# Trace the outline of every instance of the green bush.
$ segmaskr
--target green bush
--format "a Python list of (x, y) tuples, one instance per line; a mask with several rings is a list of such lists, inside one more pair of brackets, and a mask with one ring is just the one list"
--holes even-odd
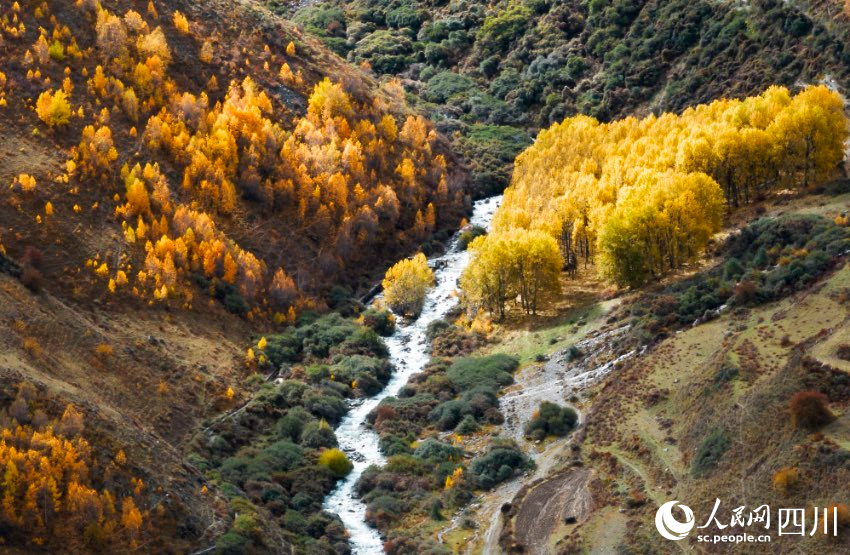
[(724, 266), (723, 279), (726, 281), (735, 281), (742, 276), (745, 270), (744, 266), (734, 257), (727, 260)]
[(429, 323), (426, 329), (426, 339), (431, 342), (440, 334), (446, 330), (450, 329), (453, 325), (445, 319), (436, 319)]
[(723, 383), (729, 382), (733, 380), (738, 377), (740, 371), (736, 366), (728, 365), (723, 365), (717, 372), (713, 377), (713, 381), (718, 384)]
[(711, 472), (717, 465), (719, 461), (729, 446), (730, 442), (728, 437), (723, 429), (719, 428), (713, 428), (705, 438), (696, 451), (692, 465), (692, 474), (698, 477), (703, 476)]
[(342, 397), (338, 395), (331, 395), (325, 394), (311, 393), (305, 396), (304, 407), (310, 412), (318, 418), (326, 420), (333, 424), (337, 424), (348, 410)]
[[(234, 534), (222, 540), (222, 549), (231, 552), (262, 551), (271, 520), (255, 528), (247, 515), (268, 513), (287, 532), (286, 536), (298, 552), (310, 553), (325, 546), (344, 544), (344, 529), (338, 521), (319, 516), (323, 500), (331, 490), (337, 478), (344, 475), (351, 463), (337, 449), (337, 440), (329, 422), (338, 422), (347, 411), (345, 399), (353, 394), (352, 381), (362, 391), (375, 391), (389, 379), (391, 370), (386, 359), (386, 347), (372, 328), (359, 325), (337, 313), (321, 315), (304, 311), (297, 326), (266, 338), (267, 344), (262, 352), (285, 379), (279, 383), (261, 383), (246, 409), (233, 418), (213, 422), (211, 441), (199, 435), (192, 444), (212, 479), (219, 479), (231, 511), (241, 516)], [(344, 299), (351, 294), (340, 289), (331, 292), (331, 297)], [(334, 302), (340, 307), (350, 306), (344, 301)], [(254, 542), (240, 540), (244, 535), (253, 538)]]
[(533, 463), (518, 447), (513, 441), (503, 440), (493, 444), (487, 453), (474, 459), (470, 468), (471, 474), (481, 488), (489, 489), (500, 483), (513, 477), (516, 473), (533, 468)]
[(430, 412), (428, 416), (429, 421), (433, 422), (441, 431), (449, 430), (455, 427), (465, 415), (471, 415), (471, 408), (467, 404), (460, 400), (455, 399), (441, 403)]
[(527, 424), (525, 430), (525, 434), (535, 440), (541, 440), (550, 435), (560, 437), (564, 436), (570, 432), (576, 423), (578, 416), (574, 409), (567, 407), (563, 407), (547, 401), (543, 401), (533, 418)]
[(296, 510), (290, 509), (286, 511), (283, 520), (283, 525), (285, 529), (296, 533), (303, 534), (305, 531), (307, 525), (307, 521), (301, 513)]
[(286, 407), (294, 407), (302, 405), (304, 397), (309, 389), (307, 385), (299, 381), (293, 380), (283, 380), (278, 387), (275, 396), (275, 400), (280, 405)]
[(230, 530), (242, 536), (249, 538), (258, 534), (260, 530), (255, 517), (253, 515), (244, 513), (236, 516)]
[(395, 496), (389, 495), (380, 495), (369, 501), (367, 508), (366, 521), (380, 528), (400, 518), (403, 513), (407, 511), (407, 505), (402, 500)]
[(395, 318), (388, 310), (378, 310), (370, 308), (362, 313), (363, 324), (373, 329), (380, 335), (384, 337), (389, 337), (395, 332)]
[(429, 515), (431, 519), (436, 521), (440, 521), (444, 520), (441, 512), (443, 508), (443, 505), (440, 499), (434, 499), (429, 505)]
[(334, 36), (340, 37), (345, 35), (346, 19), (341, 8), (337, 7), (322, 5), (313, 5), (297, 11), (293, 19), (295, 22), (309, 32), (323, 38)]
[(435, 424), (440, 430), (449, 430), (455, 428), (464, 418), (469, 417), (476, 421), (485, 417), (491, 409), (495, 409), (498, 405), (497, 395), (493, 389), (485, 385), (476, 387), (463, 393), (460, 398), (443, 402), (436, 406), (428, 415), (428, 420)]
[(402, 473), (416, 475), (425, 475), (433, 469), (420, 459), (408, 454), (399, 454), (388, 457), (387, 465), (383, 468), (386, 472), (397, 473)]
[(442, 103), (447, 101), (450, 97), (467, 92), (475, 87), (474, 81), (462, 75), (449, 71), (444, 71), (437, 74), (427, 81), (427, 97), (430, 101)]
[(297, 445), (287, 440), (280, 440), (257, 452), (251, 449), (243, 451), (239, 455), (228, 458), (221, 464), (220, 471), (222, 478), (241, 487), (247, 480), (262, 481), (270, 481), (272, 473), (289, 470), (304, 463), (303, 450)]
[(262, 455), (274, 461), (273, 465), (273, 469), (277, 471), (283, 471), (292, 469), (302, 464), (304, 460), (303, 451), (295, 444), (287, 440), (280, 440), (271, 444), (263, 450)]
[(325, 364), (316, 364), (309, 366), (306, 370), (306, 375), (309, 382), (316, 383), (320, 383), (330, 377), (331, 373), (331, 368)]
[(459, 449), (451, 445), (439, 441), (432, 438), (429, 438), (419, 444), (414, 451), (414, 456), (420, 459), (430, 462), (457, 461), (461, 459), (463, 452)]
[(312, 420), (303, 426), (299, 444), (305, 447), (317, 449), (320, 448), (332, 448), (337, 447), (337, 440), (335, 435), (329, 425), (320, 421)]
[(229, 312), (242, 316), (246, 314), (250, 308), (236, 286), (219, 279), (210, 280), (201, 274), (193, 274), (192, 278), (195, 283), (203, 289), (208, 289), (212, 283), (213, 287), (213, 295), (215, 299), (222, 303)]
[(839, 255), (850, 250), (850, 230), (838, 226), (823, 217), (812, 215), (788, 215), (773, 219), (761, 219), (747, 226), (727, 240), (722, 250), (727, 262), (722, 266), (671, 285), (658, 292), (648, 293), (631, 308), (636, 320), (635, 332), (650, 341), (666, 329), (691, 324), (696, 320), (730, 302), (741, 304), (759, 304), (777, 299), (806, 287), (837, 263)]
[(355, 354), (386, 358), (389, 354), (387, 347), (381, 338), (375, 330), (369, 327), (362, 326), (357, 329), (339, 345), (332, 350), (334, 354), (339, 353), (347, 355), (357, 355)]
[(250, 540), (240, 535), (233, 532), (227, 532), (219, 537), (216, 541), (215, 552), (218, 555), (242, 555), (248, 551), (248, 547), (251, 543)]
[(463, 435), (469, 435), (479, 431), (480, 428), (475, 418), (471, 415), (466, 415), (460, 423), (456, 426), (454, 430), (456, 434)]
[[(431, 355), (437, 357), (453, 357), (466, 356), (473, 352), (479, 343), (477, 335), (470, 333), (463, 328), (459, 326), (448, 324), (446, 327), (438, 326), (431, 327), (429, 324), (427, 333), (431, 342)], [(434, 324), (442, 321), (437, 320)]]
[[(507, 125), (495, 125), (488, 123), (476, 123), (469, 126), (465, 135), (460, 139), (459, 150), (470, 162), (475, 190), (481, 194), (498, 194), (510, 181), (514, 158), (533, 142), (526, 131)], [(472, 105), (471, 110), (484, 107)], [(487, 120), (492, 120), (491, 115), (486, 115)], [(485, 117), (485, 113), (481, 112), (481, 117)], [(501, 110), (497, 113), (505, 114)]]
[(482, 51), (489, 53), (504, 51), (521, 36), (529, 25), (533, 14), (529, 8), (521, 4), (513, 4), (506, 9), (486, 19), (477, 34), (477, 42)]
[[(339, 381), (349, 381), (356, 380), (360, 381), (366, 377), (371, 377), (378, 382), (382, 384), (389, 380), (391, 373), (391, 368), (389, 362), (384, 358), (379, 358), (368, 356), (358, 354), (344, 357), (334, 364), (331, 369)], [(376, 391), (372, 392), (366, 391), (369, 393), (376, 393)]]
[(263, 351), (272, 366), (278, 368), (283, 364), (297, 362), (300, 358), (302, 350), (302, 339), (295, 334), (294, 330), (290, 329), (285, 332), (286, 333), (267, 336), (267, 348)]
[(516, 358), (503, 354), (497, 354), (484, 357), (472, 357), (456, 360), (448, 369), (446, 373), (450, 381), (460, 390), (471, 389), (477, 386), (486, 387), (495, 391), (502, 387), (513, 383), (512, 373), (518, 368), (519, 364)]
[(393, 456), (409, 454), (413, 453), (413, 450), (410, 446), (410, 441), (407, 437), (403, 437), (396, 435), (382, 434), (380, 440), (380, 450), (386, 455), (391, 457)]
[(330, 313), (311, 324), (297, 329), (297, 335), (302, 338), (303, 351), (305, 355), (317, 358), (323, 358), (329, 355), (331, 347), (342, 343), (359, 331), (359, 327), (351, 321), (344, 318), (337, 313)]
[(402, 5), (388, 12), (385, 19), (388, 26), (400, 29), (403, 28), (410, 28), (414, 31), (418, 31), (423, 18), (422, 14), (408, 5)]
[(399, 31), (377, 30), (357, 42), (354, 51), (355, 61), (369, 61), (373, 69), (380, 74), (387, 73), (395, 73), (405, 68), (412, 62), (413, 44), (409, 37)]

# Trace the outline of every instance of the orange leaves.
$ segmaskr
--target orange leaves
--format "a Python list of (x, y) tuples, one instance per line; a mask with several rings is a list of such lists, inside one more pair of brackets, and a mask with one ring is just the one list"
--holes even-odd
[(457, 485), (461, 482), (463, 475), (463, 468), (464, 467), (460, 466), (455, 469), (451, 475), (446, 476), (444, 487), (445, 490), (449, 490)]
[(377, 127), (383, 138), (388, 143), (394, 143), (398, 136), (398, 128), (394, 117), (390, 114), (384, 114), (382, 117)]
[(40, 119), (51, 128), (67, 124), (71, 114), (70, 105), (67, 100), (66, 93), (62, 90), (58, 90), (54, 92), (46, 91), (39, 96), (36, 105), (36, 111)]
[(416, 186), (416, 170), (413, 161), (408, 158), (404, 158), (401, 164), (396, 169), (396, 173), (399, 175), (406, 185), (412, 188)]
[(147, 190), (143, 181), (138, 179), (133, 179), (128, 182), (126, 194), (127, 202), (125, 213), (129, 216), (134, 216), (146, 214), (150, 213), (150, 202)]
[(141, 513), (136, 506), (132, 498), (126, 496), (122, 501), (122, 511), (121, 524), (127, 532), (131, 541), (131, 547), (135, 549), (138, 536), (141, 529), (143, 519)]
[(283, 63), (279, 71), (279, 77), (281, 81), (285, 84), (290, 85), (294, 83), (295, 77), (288, 63)]
[(113, 143), (111, 130), (105, 125), (96, 128), (90, 125), (83, 129), (82, 139), (77, 150), (76, 162), (79, 170), (85, 176), (100, 179), (107, 178), (112, 163), (119, 157)]
[(384, 291), (384, 298), (388, 305), (392, 307), (395, 312), (406, 315), (416, 316), (420, 313), (428, 289), (434, 285), (434, 275), (427, 263), (427, 259), (423, 253), (419, 253), (412, 258), (399, 261), (387, 271), (382, 284)]
[(341, 84), (335, 83), (326, 78), (316, 85), (308, 101), (308, 114), (318, 119), (330, 120), (336, 117), (341, 117), (346, 118), (351, 117), (353, 112), (350, 97), (343, 89)]
[(571, 117), (540, 133), (534, 145), (518, 157), (513, 182), (494, 221), (495, 234), (516, 227), (543, 231), (561, 242), (565, 257), (574, 262), (579, 255), (589, 259), (595, 251), (601, 254), (596, 267), (603, 276), (620, 285), (637, 285), (684, 265), (700, 253), (713, 233), (718, 232), (725, 205), (735, 208), (780, 187), (807, 186), (825, 179), (843, 156), (843, 144), (848, 132), (839, 97), (824, 87), (810, 87), (792, 98), (787, 89), (772, 86), (760, 96), (739, 100), (721, 100), (687, 110), (680, 115), (668, 114), (641, 119), (629, 118), (604, 124), (585, 116)]
[(298, 290), (294, 281), (282, 268), (278, 268), (273, 277), (272, 282), (269, 288), (269, 296), (275, 308), (280, 310), (284, 310), (291, 307), (295, 301), (298, 295)]
[(12, 184), (12, 188), (20, 187), (21, 190), (25, 192), (30, 192), (36, 189), (37, 184), (36, 180), (33, 176), (26, 174), (21, 174), (14, 179)]
[(502, 233), (478, 237), (469, 246), (471, 261), (461, 276), (460, 283), (463, 290), (463, 301), (470, 307), (483, 307), (501, 319), (505, 314), (506, 302), (516, 299), (527, 314), (535, 314), (544, 301), (560, 291), (559, 276), (563, 263), (556, 240), (542, 232), (517, 228)]
[[(116, 512), (113, 494), (101, 484), (92, 483), (92, 475), (102, 475), (101, 469), (93, 468), (90, 445), (79, 434), (83, 431), (82, 414), (69, 404), (61, 419), (48, 425), (16, 425), (0, 429), (0, 469), (2, 473), (2, 514), (7, 525), (30, 542), (37, 544), (56, 542), (82, 541), (84, 533), (89, 534), (96, 530), (106, 545), (123, 538), (116, 534), (120, 522), (128, 540), (133, 541), (138, 538), (143, 526), (143, 516), (132, 496), (122, 500), (122, 514)], [(32, 418), (29, 397), (20, 392), (13, 411), (15, 418), (28, 421)], [(141, 490), (134, 487), (134, 479), (122, 471), (112, 473), (112, 482), (139, 494)]]
[(180, 33), (184, 34), (189, 34), (190, 30), (189, 27), (189, 23), (186, 17), (179, 11), (175, 11), (172, 18), (174, 26)]
[(778, 492), (785, 494), (799, 482), (799, 470), (795, 467), (787, 467), (779, 470), (773, 475), (773, 488)]
[(214, 54), (214, 49), (211, 42), (207, 40), (208, 41), (204, 41), (199, 52), (199, 59), (203, 62), (208, 64), (212, 62)]
[(835, 416), (829, 407), (829, 401), (826, 395), (818, 391), (802, 391), (793, 395), (789, 402), (789, 406), (792, 424), (797, 427), (810, 430), (815, 430), (835, 420)]
[[(122, 190), (111, 189), (102, 197), (77, 204), (106, 212), (114, 208), (120, 224), (123, 252), (112, 251), (94, 266), (103, 285), (118, 296), (132, 293), (148, 300), (185, 298), (194, 293), (190, 275), (199, 274), (202, 289), (238, 298), (236, 312), (244, 305), (257, 316), (279, 314), (279, 322), (291, 321), (306, 300), (299, 287), (314, 291), (334, 273), (381, 256), (385, 245), (414, 241), (436, 230), (439, 218), (448, 221), (461, 201), (447, 191), (455, 182), (446, 178), (445, 161), (431, 151), (435, 134), (423, 118), (398, 119), (385, 111), (386, 104), (327, 78), (314, 86), (306, 115), (287, 128), (292, 116), (285, 108), (286, 95), (267, 93), (251, 78), (231, 83), (211, 101), (203, 91), (184, 91), (168, 67), (174, 53), (166, 35), (196, 31), (183, 13), (169, 11), (160, 21), (152, 2), (144, 13), (145, 2), (118, 16), (88, 0), (87, 17), (96, 17), (96, 61), (78, 65), (69, 60), (62, 89), (44, 94), (41, 105), (53, 107), (73, 95), (92, 97), (81, 104), (88, 121), (66, 171), (77, 192), (94, 180), (113, 185), (121, 165)], [(273, 241), (292, 233), (291, 250), (269, 268), (262, 257), (270, 254), (260, 239), (251, 253), (232, 238), (246, 236), (245, 221), (261, 222)], [(277, 71), (282, 82), (303, 92), (304, 83), (294, 42), (286, 48), (287, 58), (277, 57), (268, 48), (252, 67), (267, 61), (271, 79)], [(51, 62), (51, 44), (57, 39), (70, 60), (73, 36), (33, 33), (29, 41), (39, 40), (31, 58), (46, 61), (52, 70), (64, 68)], [(199, 37), (196, 52), (203, 63), (218, 63), (223, 36)], [(33, 82), (48, 75), (47, 67), (33, 66)], [(60, 125), (64, 117), (44, 116), (49, 125)], [(167, 165), (168, 172), (161, 172), (154, 160)], [(81, 107), (69, 105), (69, 118)], [(233, 75), (226, 66), (217, 76)], [(56, 204), (57, 215), (65, 216), (61, 206)], [(89, 212), (78, 207), (80, 219)], [(304, 256), (309, 249), (319, 256)]]
[(236, 263), (229, 252), (225, 254), (223, 262), (223, 274), (222, 278), (226, 283), (234, 284), (236, 280), (236, 276), (238, 269)]
[(158, 57), (162, 64), (167, 67), (171, 60), (171, 54), (170, 49), (164, 34), (161, 28), (157, 27), (151, 32), (140, 36), (137, 42), (137, 49), (142, 59), (149, 59), (154, 57)]

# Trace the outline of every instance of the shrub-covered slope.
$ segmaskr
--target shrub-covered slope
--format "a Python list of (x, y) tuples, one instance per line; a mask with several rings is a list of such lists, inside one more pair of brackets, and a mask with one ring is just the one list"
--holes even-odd
[[(388, 263), (417, 248), (435, 247), (466, 211), (465, 174), (434, 127), (407, 107), (401, 94), (341, 60), (320, 43), (254, 3), (224, 1), (20, 0), (0, 4), (0, 431), (16, 449), (2, 452), (9, 500), (1, 522), (7, 547), (49, 552), (124, 551), (134, 545), (148, 552), (194, 552), (222, 540), (222, 548), (268, 553), (319, 542), (322, 550), (342, 537), (326, 516), (302, 523), (317, 513), (321, 497), (345, 465), (328, 447), (333, 442), (328, 423), (345, 408), (343, 398), (380, 386), (389, 369), (365, 356), (329, 361), (327, 352), (316, 357), (319, 375), (291, 375), (306, 398), (292, 401), (311, 415), (302, 422), (329, 443), (302, 445), (294, 435), (266, 436), (246, 425), (258, 445), (247, 453), (239, 441), (194, 446), (199, 456), (187, 458), (187, 440), (223, 411), (237, 410), (256, 393), (259, 407), (271, 392), (258, 387), (272, 354), (245, 352), (252, 339), (297, 323), (305, 312), (335, 306), (371, 285)], [(306, 499), (289, 490), (292, 472), (316, 466), (332, 468)], [(75, 467), (60, 479), (36, 472), (15, 453), (36, 457), (55, 444), (56, 468)], [(321, 364), (345, 364), (346, 392), (321, 387)], [(327, 349), (361, 329), (348, 320)], [(245, 483), (258, 478), (278, 478), (273, 487)], [(271, 425), (284, 415), (281, 404), (266, 418)], [(75, 426), (59, 429), (65, 413), (72, 415)], [(265, 466), (270, 457), (289, 460)], [(240, 464), (253, 457), (249, 473)]]
[[(568, 552), (584, 542), (599, 541), (592, 528), (607, 519), (605, 507), (625, 507), (613, 521), (630, 523), (612, 541), (645, 553), (663, 553), (668, 547), (650, 524), (660, 503), (676, 499), (694, 509), (699, 526), (706, 522), (716, 499), (720, 498), (719, 522), (727, 526), (736, 507), (745, 506), (745, 514), (765, 503), (775, 512), (782, 507), (805, 507), (808, 533), (814, 527), (814, 508), (837, 507), (838, 537), (832, 537), (832, 508), (828, 538), (821, 533), (789, 541), (789, 535), (779, 536), (775, 521), (768, 532), (776, 549), (794, 549), (803, 553), (846, 552), (848, 539), (847, 480), (849, 453), (847, 449), (848, 365), (840, 355), (847, 328), (848, 269), (846, 265), (847, 231), (819, 216), (793, 215), (760, 220), (731, 237), (723, 252), (727, 261), (722, 267), (657, 292), (632, 307), (635, 322), (655, 344), (647, 353), (628, 364), (601, 391), (588, 418), (588, 438), (581, 449), (606, 485), (595, 491), (598, 513), (588, 522), (566, 533), (562, 549)], [(701, 533), (724, 533), (713, 525)], [(693, 533), (688, 543), (697, 543)]]
[[(841, 86), (847, 86), (850, 24), (839, 3), (811, 1), (789, 3), (773, 0), (747, 2), (607, 0), (503, 0), (491, 3), (435, 0), (357, 0), (353, 2), (329, 0), (295, 11), (294, 20), (339, 53), (356, 62), (367, 62), (377, 74), (400, 75), (408, 91), (419, 96), (447, 132), (459, 132), (454, 144), (469, 157), (480, 191), (496, 191), (508, 184), (512, 158), (529, 140), (525, 133), (579, 113), (604, 120), (662, 110), (677, 110), (726, 95), (743, 96), (760, 91), (770, 84), (791, 86), (830, 77)], [(274, 9), (291, 12), (290, 3), (267, 0)]]

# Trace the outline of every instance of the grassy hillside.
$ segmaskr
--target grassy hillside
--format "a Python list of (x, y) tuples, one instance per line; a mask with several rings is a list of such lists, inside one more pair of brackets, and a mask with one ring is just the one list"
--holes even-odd
[[(733, 231), (714, 266), (691, 277), (627, 297), (606, 323), (615, 328), (627, 323), (636, 345), (647, 345), (649, 349), (619, 365), (617, 371), (588, 399), (581, 448), (547, 477), (516, 497), (499, 541), (505, 550), (519, 544), (534, 550), (545, 544), (554, 552), (569, 553), (602, 548), (644, 553), (668, 553), (670, 544), (654, 531), (655, 512), (662, 503), (676, 499), (694, 509), (699, 526), (708, 518), (716, 498), (721, 499), (720, 522), (728, 523), (733, 508), (746, 505), (745, 514), (759, 505), (806, 508), (810, 524), (816, 507), (839, 507), (839, 537), (778, 537), (776, 522), (771, 525), (772, 546), (808, 553), (846, 550), (847, 446), (845, 419), (848, 404), (845, 342), (847, 318), (846, 298), (850, 277), (846, 263), (847, 230), (830, 221), (848, 202), (845, 196), (808, 199), (774, 211), (740, 231)], [(532, 504), (537, 490), (543, 495), (562, 479), (585, 472), (589, 466), (596, 476), (569, 495), (592, 495), (593, 513), (576, 513), (578, 522), (563, 522), (567, 512), (536, 517), (557, 519), (545, 530), (547, 538), (528, 536), (522, 523), (540, 510)], [(799, 408), (800, 395), (820, 397), (827, 408), (821, 421)], [(689, 547), (706, 552), (730, 552), (729, 545), (698, 546), (692, 532)], [(763, 545), (737, 545), (734, 552), (761, 553)], [(706, 533), (724, 533), (711, 526)]]
[[(399, 75), (411, 96), (416, 96), (445, 132), (453, 134), (457, 150), (466, 154), (481, 192), (500, 190), (509, 182), (512, 158), (535, 130), (580, 112), (605, 121), (629, 115), (674, 110), (727, 95), (738, 97), (753, 94), (771, 84), (794, 86), (829, 77), (842, 87), (848, 84), (850, 22), (838, 3), (808, 1), (791, 3), (769, 0), (744, 3), (676, 0), (669, 2), (635, 0), (601, 1), (504, 0), (487, 3), (431, 0), (353, 1), (326, 0), (293, 12), (295, 21), (330, 47), (356, 63), (367, 63), (376, 74)], [(269, 0), (265, 3), (284, 13), (293, 13), (291, 3)]]

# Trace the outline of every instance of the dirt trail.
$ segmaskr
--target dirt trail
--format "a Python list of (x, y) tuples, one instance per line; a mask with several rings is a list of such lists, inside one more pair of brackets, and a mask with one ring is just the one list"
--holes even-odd
[[(567, 472), (552, 482), (544, 480), (569, 462), (570, 454), (568, 447), (576, 433), (546, 444), (541, 450), (531, 449), (530, 455), (534, 458), (536, 466), (533, 474), (504, 483), (482, 497), (479, 502), (471, 507), (480, 526), (465, 548), (468, 554), (483, 553), (488, 555), (500, 553), (499, 540), (503, 524), (501, 509), (504, 504), (513, 501), (524, 484), (541, 481), (529, 495), (541, 495), (540, 500), (545, 502), (536, 510), (525, 510), (525, 501), (519, 515), (523, 520), (523, 526), (537, 520), (534, 536), (548, 539), (549, 533), (543, 534), (543, 529), (550, 530), (571, 510), (577, 518), (586, 516), (590, 508), (590, 495), (586, 488), (589, 472), (582, 470)], [(524, 427), (542, 400), (570, 406), (568, 399), (581, 393), (613, 370), (618, 362), (635, 354), (618, 352), (616, 346), (629, 328), (623, 327), (603, 332), (593, 331), (583, 340), (575, 345), (581, 354), (576, 358), (567, 350), (557, 351), (546, 363), (528, 366), (517, 374), (516, 383), (500, 400), (500, 406), (506, 418), (501, 435), (513, 438), (521, 445), (525, 444)], [(539, 545), (531, 543), (526, 546), (533, 549), (535, 553), (548, 553), (545, 541)], [(440, 539), (459, 525), (457, 517), (449, 527), (439, 534)], [(583, 423), (583, 415), (579, 412), (578, 427)]]
[(549, 555), (548, 541), (559, 523), (569, 516), (579, 521), (583, 521), (590, 513), (592, 508), (592, 498), (587, 486), (591, 473), (588, 469), (580, 468), (567, 471), (538, 485), (526, 495), (521, 505), (521, 509), (515, 519), (515, 528), (518, 541), (527, 548), (528, 552), (534, 555)]

